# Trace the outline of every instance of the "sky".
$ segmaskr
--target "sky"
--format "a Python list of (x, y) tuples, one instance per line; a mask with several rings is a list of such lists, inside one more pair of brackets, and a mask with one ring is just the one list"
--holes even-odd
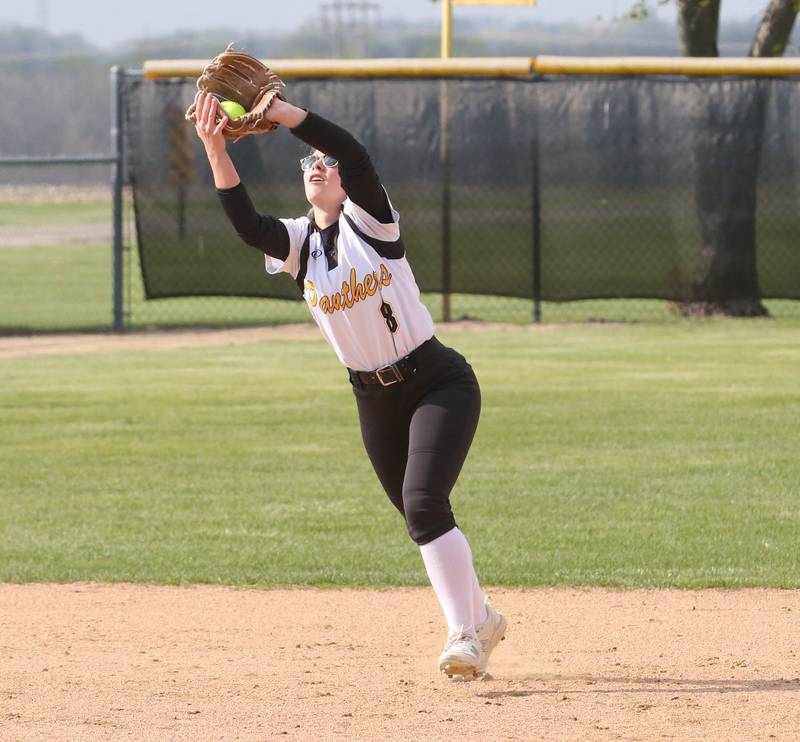
[[(25, 2), (7, 2), (0, 10), (0, 24), (16, 24), (30, 26), (44, 26), (53, 33), (79, 32), (96, 46), (105, 47), (133, 38), (164, 35), (181, 30), (199, 30), (222, 27), (298, 29), (304, 22), (320, 17), (320, 7), (333, 0), (239, 0), (231, 5), (211, 0), (138, 0), (134, 3), (119, 3), (106, 0), (29, 0)], [(607, 21), (628, 9), (635, 0), (539, 0), (538, 7), (456, 7), (453, 12), (457, 18), (474, 18), (488, 15), (511, 23), (529, 20), (547, 22), (582, 21), (589, 24)], [(369, 0), (381, 7), (379, 16), (384, 23), (396, 19), (439, 22), (440, 6), (427, 0)], [(757, 19), (767, 4), (767, 0), (722, 0), (721, 21)], [(675, 16), (673, 2), (657, 11), (659, 17), (671, 21)], [(235, 16), (228, 10), (236, 7)]]

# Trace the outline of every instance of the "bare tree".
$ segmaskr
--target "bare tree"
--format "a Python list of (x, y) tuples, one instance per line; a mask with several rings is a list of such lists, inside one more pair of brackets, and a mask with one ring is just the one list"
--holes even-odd
[[(696, 168), (696, 204), (700, 225), (700, 240), (689, 300), (679, 307), (686, 315), (758, 316), (768, 314), (761, 300), (756, 263), (756, 220), (757, 186), (770, 84), (759, 80), (742, 96), (726, 82), (715, 86), (693, 113), (692, 144)], [(684, 56), (719, 57), (717, 43), (721, 0), (676, 0), (680, 38)], [(757, 29), (749, 54), (753, 57), (781, 56), (788, 43), (798, 11), (797, 0), (771, 0)], [(724, 127), (726, 136), (709, 136), (709, 132), (720, 126)]]

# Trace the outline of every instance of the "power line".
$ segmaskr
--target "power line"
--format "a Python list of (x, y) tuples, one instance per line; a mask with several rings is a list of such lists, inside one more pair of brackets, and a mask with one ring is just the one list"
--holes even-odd
[(369, 56), (370, 33), (373, 26), (377, 25), (377, 19), (381, 9), (380, 4), (363, 0), (335, 0), (320, 6), (321, 19), (323, 31), (330, 29), (334, 57), (345, 57), (349, 56), (362, 57)]

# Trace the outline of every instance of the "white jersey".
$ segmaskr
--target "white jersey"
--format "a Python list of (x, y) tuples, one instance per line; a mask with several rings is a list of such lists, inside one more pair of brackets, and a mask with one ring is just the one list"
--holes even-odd
[(320, 233), (307, 218), (281, 219), (289, 234), (289, 254), (284, 262), (266, 255), (266, 271), (271, 274), (287, 272), (297, 281), (317, 325), (344, 365), (357, 371), (372, 371), (398, 361), (434, 335), (434, 327), (431, 315), (420, 299), (420, 292), (408, 263), (400, 236), (398, 212), (391, 208), (393, 223), (383, 224), (348, 198), (344, 202), (338, 225), (337, 252), (335, 265), (328, 260)]

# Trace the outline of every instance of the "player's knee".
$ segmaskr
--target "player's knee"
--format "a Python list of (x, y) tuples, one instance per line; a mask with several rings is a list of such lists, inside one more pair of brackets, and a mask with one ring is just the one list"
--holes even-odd
[(405, 515), (407, 528), (410, 536), (415, 543), (423, 545), (432, 541), (455, 527), (456, 523), (451, 509), (446, 499), (436, 498), (410, 498), (404, 495)]
[(439, 520), (434, 524), (426, 524), (425, 526), (413, 525), (407, 521), (408, 532), (413, 541), (418, 545), (422, 546), (433, 541), (456, 527), (456, 523), (454, 517), (451, 512), (449, 518)]

